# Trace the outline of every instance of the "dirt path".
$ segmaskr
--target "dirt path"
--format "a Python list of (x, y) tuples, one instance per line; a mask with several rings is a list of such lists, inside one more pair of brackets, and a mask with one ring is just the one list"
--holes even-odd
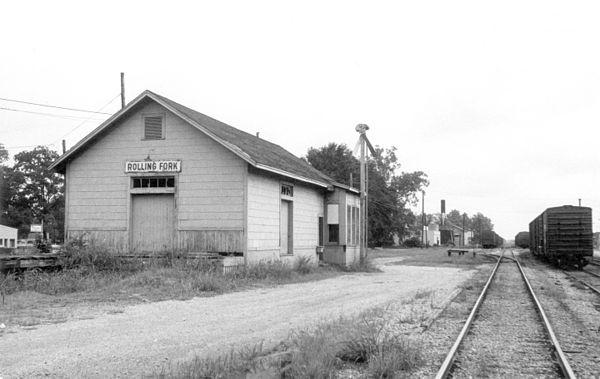
[(433, 290), (443, 294), (452, 292), (457, 285), (471, 276), (472, 272), (446, 268), (387, 265), (382, 273), (346, 275), (326, 280), (233, 293), (207, 298), (197, 298), (187, 301), (168, 301), (132, 306), (125, 309), (123, 313), (102, 315), (93, 319), (71, 321), (59, 324), (43, 325), (34, 330), (23, 330), (0, 336), (0, 379), (47, 376), (54, 377), (130, 377), (157, 371), (165, 363), (188, 359), (198, 354), (206, 354), (236, 346), (264, 341), (266, 347), (285, 339), (291, 329), (304, 328), (325, 320), (356, 314), (364, 310), (412, 296), (419, 290)]

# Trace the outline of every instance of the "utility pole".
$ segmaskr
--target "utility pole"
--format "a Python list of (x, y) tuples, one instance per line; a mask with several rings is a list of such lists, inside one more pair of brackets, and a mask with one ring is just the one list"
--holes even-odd
[(465, 223), (466, 213), (463, 213), (462, 226), (462, 245), (465, 246), (466, 246), (465, 235)]
[(124, 76), (124, 72), (121, 72), (120, 76), (121, 78), (121, 103), (123, 109), (125, 106), (125, 91)]
[(422, 239), (422, 244), (421, 248), (423, 248), (424, 247), (426, 242), (425, 227), (426, 218), (424, 210), (424, 200), (425, 192), (426, 191), (422, 190), (422, 227), (421, 232), (422, 236), (421, 241)]

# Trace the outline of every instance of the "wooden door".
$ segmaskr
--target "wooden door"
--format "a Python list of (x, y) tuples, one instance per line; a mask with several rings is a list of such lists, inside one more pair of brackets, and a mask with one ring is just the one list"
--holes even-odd
[(174, 230), (174, 196), (171, 194), (145, 194), (132, 196), (132, 234), (131, 238), (132, 246), (132, 251), (136, 253), (156, 253), (171, 252), (173, 248)]
[(292, 241), (292, 211), (291, 202), (283, 200), (281, 200), (280, 215), (280, 254), (284, 255), (288, 254), (292, 254), (292, 248), (293, 250)]

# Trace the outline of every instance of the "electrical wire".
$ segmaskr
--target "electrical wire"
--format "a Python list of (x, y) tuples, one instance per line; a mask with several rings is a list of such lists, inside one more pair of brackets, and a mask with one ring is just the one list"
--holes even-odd
[[(16, 109), (12, 108), (0, 107), (0, 110), (3, 110), (17, 112), (21, 112), (31, 114), (46, 116), (58, 118), (74, 120), (83, 119), (91, 119), (88, 117), (76, 116), (60, 115), (48, 113), (39, 112), (31, 111)], [(102, 120), (97, 118), (93, 120)]]
[[(68, 132), (58, 139), (46, 145), (47, 146), (56, 146), (63, 138), (72, 133), (79, 128), (89, 121), (103, 121), (103, 119), (99, 119), (89, 116), (76, 126)], [(118, 98), (122, 95), (119, 93), (108, 102), (100, 108), (95, 113), (111, 114), (109, 113), (100, 112), (111, 104)], [(18, 149), (35, 147), (40, 144), (35, 145), (21, 146), (14, 146), (4, 147), (7, 149)], [(77, 117), (76, 119), (81, 119), (81, 117)], [(4, 109), (1, 106), (0, 109)]]
[(3, 98), (0, 97), (0, 100), (25, 104), (38, 106), (52, 108), (82, 112), (90, 113), (103, 114), (110, 115), (110, 113), (108, 113), (97, 111), (84, 110), (82, 109), (66, 107), (52, 105), (44, 104), (37, 103), (13, 99)]
[[(72, 133), (83, 125), (88, 121), (92, 119), (90, 117), (79, 124), (71, 130), (65, 134), (56, 141), (53, 143), (57, 143), (61, 140), (68, 135)], [(118, 98), (122, 95), (119, 93), (107, 103), (98, 110), (101, 111), (108, 106)]]

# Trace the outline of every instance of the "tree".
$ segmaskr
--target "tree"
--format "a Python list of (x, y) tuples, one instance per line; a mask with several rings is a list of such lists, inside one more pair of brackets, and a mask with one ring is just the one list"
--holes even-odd
[[(376, 146), (376, 155), (368, 160), (369, 190), (368, 214), (369, 222), (369, 241), (371, 245), (383, 245), (392, 243), (394, 234), (403, 238), (407, 233), (409, 227), (414, 224), (415, 217), (408, 206), (416, 204), (417, 194), (421, 189), (429, 184), (426, 173), (419, 172), (395, 174), (401, 167), (395, 154), (396, 148), (384, 149)], [(360, 164), (346, 145), (331, 143), (320, 148), (310, 148), (305, 159), (314, 167), (340, 183), (358, 186)], [(353, 178), (353, 183), (350, 182), (351, 173)]]
[(0, 144), (0, 165), (4, 164), (9, 158), (9, 156), (8, 152), (5, 147), (1, 142)]
[(10, 225), (19, 228), (19, 236), (25, 236), (29, 231), (30, 224), (40, 222), (45, 223), (45, 231), (50, 233), (55, 238), (62, 238), (64, 218), (64, 178), (48, 168), (52, 162), (58, 158), (58, 153), (44, 146), (39, 146), (30, 151), (24, 151), (15, 155), (13, 166), (6, 170), (6, 181), (8, 185), (7, 202), (7, 218)]
[(457, 227), (463, 228), (463, 215), (464, 217), (464, 225), (465, 229), (469, 229), (471, 226), (471, 220), (466, 213), (462, 214), (458, 210), (454, 209), (453, 208), (446, 216), (446, 221), (451, 224)]
[(474, 234), (474, 243), (481, 243), (481, 233), (487, 231), (493, 231), (493, 225), (490, 218), (486, 217), (481, 213), (479, 212), (471, 218), (471, 226), (473, 230)]

